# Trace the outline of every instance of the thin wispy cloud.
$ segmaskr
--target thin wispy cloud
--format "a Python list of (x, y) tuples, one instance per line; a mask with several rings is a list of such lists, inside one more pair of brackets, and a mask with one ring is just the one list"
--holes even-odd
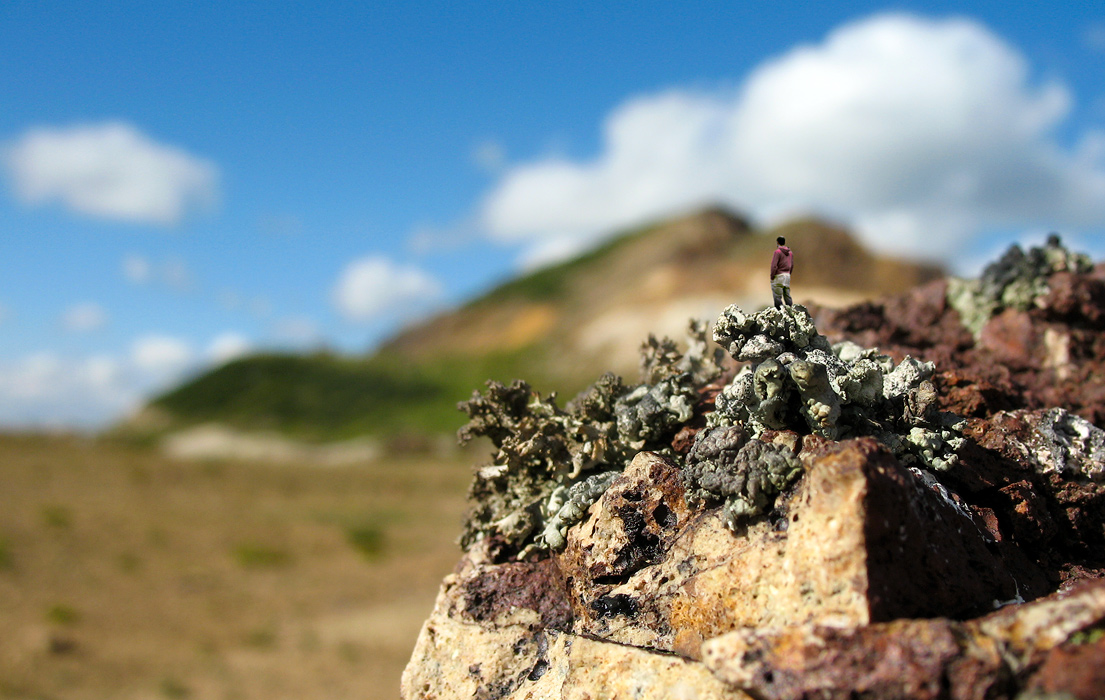
[(34, 206), (56, 203), (77, 214), (107, 220), (163, 226), (179, 224), (188, 214), (211, 207), (218, 200), (219, 172), (214, 163), (173, 146), (159, 143), (129, 124), (122, 121), (62, 128), (38, 127), (29, 130), (5, 148), (5, 162), (15, 196), (25, 204)]
[(272, 325), (272, 334), (278, 344), (290, 346), (296, 348), (305, 348), (320, 345), (323, 337), (316, 321), (305, 316), (290, 316), (276, 320)]
[(108, 314), (99, 304), (92, 302), (82, 302), (69, 307), (62, 315), (62, 324), (66, 330), (79, 333), (90, 332), (103, 328), (108, 322)]
[(157, 284), (175, 292), (184, 293), (195, 290), (195, 276), (190, 265), (183, 258), (174, 256), (160, 261), (153, 261), (144, 255), (136, 254), (127, 254), (121, 262), (121, 270), (124, 277), (128, 282), (137, 285)]
[(1070, 114), (1072, 99), (1066, 86), (1054, 81), (1037, 83), (1024, 56), (984, 26), (967, 19), (934, 20), (889, 13), (842, 26), (820, 43), (800, 46), (757, 67), (737, 89), (712, 91), (676, 89), (631, 99), (613, 111), (603, 126), (602, 150), (590, 161), (548, 158), (510, 168), (481, 203), (482, 221), (491, 239), (527, 245), (526, 260), (544, 251), (571, 250), (608, 232), (713, 201), (748, 211), (766, 223), (796, 213), (820, 213), (850, 222), (866, 242), (877, 249), (945, 259), (977, 233), (997, 227), (1027, 228), (1042, 225), (1078, 228), (1105, 226), (1105, 166), (1098, 132), (1086, 131), (1074, 150), (1062, 148), (1052, 135)]
[(120, 354), (96, 354), (76, 357), (53, 351), (34, 352), (17, 359), (0, 360), (0, 425), (36, 428), (55, 428), (72, 427), (98, 429), (138, 408), (151, 393), (165, 390), (189, 373), (228, 361), (251, 350), (252, 345), (244, 335), (229, 331), (213, 337), (201, 352), (197, 352), (191, 343), (171, 335), (153, 334), (140, 337), (131, 343), (129, 350)]
[(498, 141), (492, 140), (485, 140), (476, 145), (471, 152), (471, 157), (474, 164), (480, 169), (490, 173), (497, 173), (501, 171), (506, 163), (506, 155), (504, 147)]
[(1083, 46), (1092, 52), (1105, 53), (1105, 20), (1093, 23), (1086, 27), (1083, 33), (1082, 40)]
[(125, 278), (132, 283), (137, 284), (144, 284), (150, 281), (153, 273), (152, 266), (149, 260), (143, 256), (134, 254), (130, 254), (123, 259), (122, 266), (122, 271)]

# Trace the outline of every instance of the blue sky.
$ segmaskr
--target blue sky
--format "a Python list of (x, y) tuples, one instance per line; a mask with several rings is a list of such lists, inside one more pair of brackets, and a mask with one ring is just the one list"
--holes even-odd
[(966, 273), (1013, 240), (1034, 241), (1053, 228), (1100, 259), (1105, 250), (1105, 11), (1089, 3), (821, 3), (641, 2), (602, 7), (594, 3), (6, 2), (0, 5), (0, 270), (0, 425), (97, 427), (117, 418), (160, 387), (246, 349), (327, 347), (362, 352), (409, 320), (460, 301), (525, 268), (580, 250), (619, 228), (716, 200), (768, 222), (817, 211), (855, 227), (867, 243), (896, 254), (939, 259)]

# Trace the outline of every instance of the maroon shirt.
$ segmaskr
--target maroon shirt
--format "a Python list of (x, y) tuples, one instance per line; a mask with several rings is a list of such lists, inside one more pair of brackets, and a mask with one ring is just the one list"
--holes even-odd
[(771, 278), (774, 279), (779, 273), (791, 273), (793, 266), (793, 254), (789, 247), (782, 245), (777, 248), (774, 252), (771, 264)]

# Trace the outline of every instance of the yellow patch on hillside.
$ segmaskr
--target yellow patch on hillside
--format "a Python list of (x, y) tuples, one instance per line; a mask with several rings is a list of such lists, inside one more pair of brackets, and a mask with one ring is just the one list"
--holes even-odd
[(511, 350), (524, 347), (538, 340), (549, 332), (557, 320), (558, 314), (556, 308), (548, 304), (536, 304), (524, 307), (518, 311), (505, 327), (501, 341), (501, 348)]

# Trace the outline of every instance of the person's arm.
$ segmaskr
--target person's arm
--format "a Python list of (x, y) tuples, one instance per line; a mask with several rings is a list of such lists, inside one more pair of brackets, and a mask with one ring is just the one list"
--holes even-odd
[(782, 256), (780, 251), (776, 249), (773, 254), (770, 271), (770, 278), (773, 279), (778, 273), (778, 268), (781, 261)]

